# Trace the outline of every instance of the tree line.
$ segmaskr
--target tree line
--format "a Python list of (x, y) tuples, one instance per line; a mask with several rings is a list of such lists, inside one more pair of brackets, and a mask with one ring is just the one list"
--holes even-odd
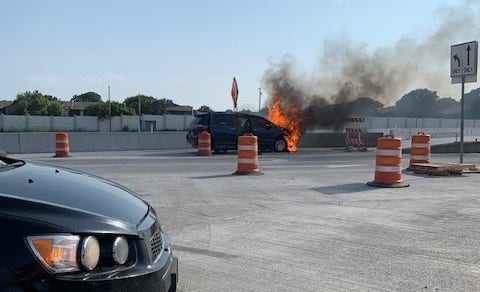
[[(351, 102), (351, 108), (352, 114), (362, 116), (380, 116), (401, 117), (424, 118), (460, 118), (460, 102), (450, 97), (446, 97), (440, 98), (436, 92), (425, 88), (423, 89), (415, 89), (404, 95), (400, 99), (396, 101), (395, 106), (387, 107), (384, 104), (369, 97), (359, 98)], [(465, 119), (480, 119), (480, 87), (469, 92), (464, 95)]]
[[(68, 103), (72, 105), (77, 102), (90, 102), (94, 103), (85, 108), (84, 115), (91, 116), (96, 116), (100, 119), (104, 119), (111, 116), (147, 114), (156, 115), (161, 115), (166, 113), (167, 107), (178, 106), (170, 99), (157, 99), (154, 97), (140, 94), (135, 96), (127, 97), (123, 102), (111, 101), (103, 101), (101, 96), (94, 92), (89, 92), (73, 96)], [(28, 91), (18, 94), (6, 113), (13, 115), (28, 115), (51, 116), (63, 116), (68, 115), (68, 109), (64, 102), (53, 96), (43, 94), (37, 90), (32, 92)], [(203, 106), (199, 109), (206, 109), (211, 110), (207, 106)]]
[[(395, 106), (386, 107), (383, 103), (371, 97), (360, 97), (346, 104), (351, 116), (379, 116), (402, 117), (431, 118), (459, 118), (460, 102), (450, 97), (440, 98), (435, 90), (424, 89), (415, 89), (409, 92), (396, 101)], [(179, 106), (170, 99), (158, 99), (154, 97), (141, 94), (125, 98), (124, 102), (110, 101), (103, 101), (100, 95), (94, 92), (89, 92), (78, 95), (74, 95), (69, 103), (82, 102), (94, 102), (84, 110), (84, 114), (90, 116), (96, 116), (101, 119), (107, 118), (111, 116), (144, 114), (161, 115), (166, 113), (167, 106)], [(53, 96), (43, 94), (36, 90), (18, 94), (7, 113), (17, 115), (47, 115), (60, 116), (69, 114), (64, 102)], [(480, 119), (480, 87), (464, 94), (465, 119)], [(213, 111), (210, 107), (203, 105), (197, 111), (204, 112)], [(266, 116), (269, 108), (262, 108), (259, 115)], [(139, 101), (141, 108), (139, 112)]]

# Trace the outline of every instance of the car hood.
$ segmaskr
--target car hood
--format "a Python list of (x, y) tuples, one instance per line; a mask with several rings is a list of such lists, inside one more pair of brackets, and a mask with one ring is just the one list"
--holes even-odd
[(0, 212), (13, 216), (28, 218), (44, 222), (61, 227), (71, 232), (91, 232), (137, 234), (137, 227), (149, 211), (149, 205), (139, 198), (131, 191), (119, 185), (108, 180), (79, 171), (32, 162), (28, 162), (24, 165), (5, 171), (0, 171)]

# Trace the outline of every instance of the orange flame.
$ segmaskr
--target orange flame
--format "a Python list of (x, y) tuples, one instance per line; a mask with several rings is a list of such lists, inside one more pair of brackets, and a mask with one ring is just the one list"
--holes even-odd
[(272, 108), (269, 109), (268, 114), (268, 119), (277, 125), (284, 128), (288, 130), (289, 134), (286, 138), (287, 145), (289, 152), (296, 152), (298, 142), (301, 136), (301, 129), (302, 121), (300, 107), (296, 104), (289, 105), (287, 109), (282, 108), (283, 97), (277, 92), (274, 97), (273, 104)]

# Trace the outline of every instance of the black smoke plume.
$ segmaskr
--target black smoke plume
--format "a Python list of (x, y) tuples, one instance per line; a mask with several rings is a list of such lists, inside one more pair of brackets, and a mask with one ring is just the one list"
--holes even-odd
[(284, 107), (294, 104), (301, 106), (303, 118), (303, 130), (323, 128), (331, 128), (340, 129), (354, 109), (352, 101), (360, 97), (369, 97), (384, 104), (392, 104), (403, 95), (416, 88), (429, 88), (445, 96), (458, 96), (458, 86), (451, 85), (449, 73), (450, 59), (450, 45), (475, 40), (480, 30), (480, 0), (467, 0), (455, 7), (443, 6), (437, 9), (442, 22), (434, 33), (423, 38), (405, 37), (399, 40), (391, 47), (383, 47), (372, 51), (364, 44), (354, 44), (346, 37), (325, 40), (323, 53), (317, 61), (318, 66), (310, 73), (299, 70), (293, 57), (287, 56), (279, 61), (270, 63), (263, 76), (263, 87), (268, 91), (267, 107), (271, 107), (273, 101), (272, 97), (277, 93), (283, 97)]

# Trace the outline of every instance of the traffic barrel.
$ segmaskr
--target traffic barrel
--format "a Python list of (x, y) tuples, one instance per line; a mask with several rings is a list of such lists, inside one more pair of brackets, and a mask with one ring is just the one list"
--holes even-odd
[(203, 131), (198, 134), (198, 150), (197, 155), (200, 156), (207, 156), (212, 154), (211, 149), (211, 135), (210, 133), (206, 131)]
[(62, 132), (58, 133), (56, 133), (55, 138), (55, 146), (56, 144), (55, 151), (55, 157), (66, 157), (70, 156), (69, 144), (68, 133)]
[(237, 153), (238, 157), (237, 170), (234, 174), (236, 175), (257, 174), (262, 174), (259, 169), (258, 156), (258, 138), (251, 133), (247, 133), (238, 137), (238, 149)]
[(420, 132), (411, 136), (411, 140), (410, 159), (410, 167), (415, 163), (430, 163), (430, 152), (431, 154), (430, 145), (430, 135), (424, 132)]
[(377, 139), (377, 146), (376, 159), (375, 176), (374, 181), (366, 183), (370, 186), (381, 187), (408, 187), (409, 184), (404, 183), (402, 179), (402, 139), (391, 136), (385, 136)]

